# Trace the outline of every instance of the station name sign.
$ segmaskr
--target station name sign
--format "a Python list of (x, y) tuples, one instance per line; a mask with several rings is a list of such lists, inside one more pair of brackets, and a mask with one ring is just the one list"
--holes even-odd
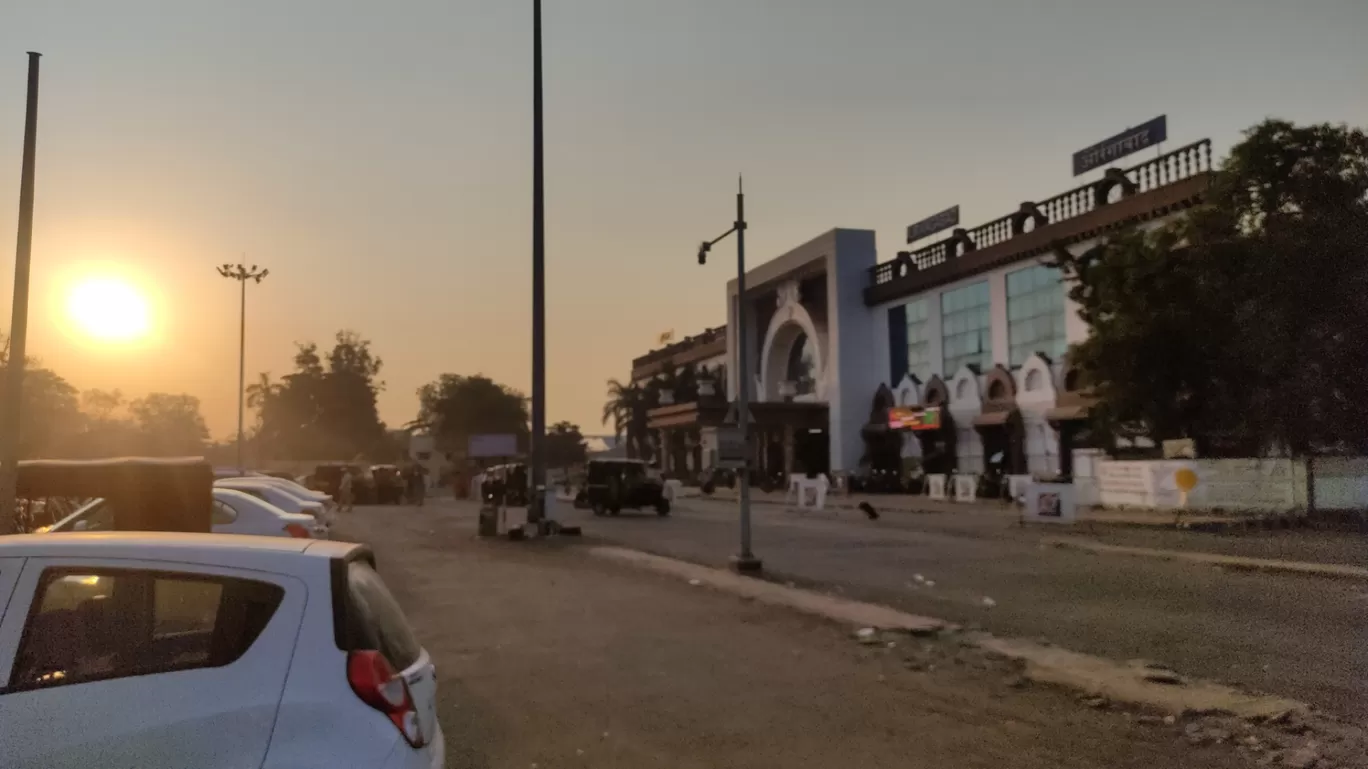
[(1118, 159), (1155, 145), (1167, 140), (1166, 115), (1161, 115), (1138, 126), (1127, 130), (1073, 154), (1073, 175), (1077, 176), (1108, 164)]
[(907, 233), (907, 244), (941, 231), (956, 226), (960, 223), (960, 207), (956, 205), (908, 226)]

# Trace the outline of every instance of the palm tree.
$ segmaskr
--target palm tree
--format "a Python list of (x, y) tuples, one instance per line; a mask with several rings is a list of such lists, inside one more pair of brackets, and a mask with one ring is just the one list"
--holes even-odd
[(272, 382), (268, 372), (261, 372), (257, 382), (248, 386), (246, 390), (247, 406), (255, 409), (259, 412), (269, 399), (278, 392), (281, 386)]
[(614, 427), (616, 440), (626, 439), (626, 449), (628, 457), (635, 457), (644, 452), (646, 435), (647, 392), (635, 383), (626, 383), (613, 379), (608, 381), (608, 399), (603, 406), (602, 421), (605, 425), (611, 420)]

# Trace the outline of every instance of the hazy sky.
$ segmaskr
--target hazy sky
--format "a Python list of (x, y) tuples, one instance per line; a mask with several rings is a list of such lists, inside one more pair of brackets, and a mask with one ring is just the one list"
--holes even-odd
[[(14, 232), (27, 49), (44, 52), (29, 350), (78, 387), (196, 393), (216, 436), (229, 435), (235, 420), (237, 291), (213, 266), (242, 258), (268, 266), (272, 276), (249, 292), (247, 372), (288, 373), (295, 340), (327, 341), (341, 327), (367, 335), (385, 362), (381, 416), (395, 426), (414, 416), (417, 386), (443, 372), (486, 375), (526, 389), (530, 370), (530, 2), (526, 0), (15, 0), (0, 19), (0, 234)], [(1072, 187), (1069, 153), (1162, 112), (1169, 115), (1170, 147), (1209, 136), (1222, 151), (1249, 125), (1267, 116), (1368, 125), (1368, 4), (1360, 0), (1089, 0), (1042, 2), (963, 0), (546, 0), (549, 415), (597, 431), (606, 378), (619, 376), (669, 328), (682, 336), (721, 322), (729, 259), (698, 268), (695, 244), (730, 227), (736, 174), (745, 172), (751, 223), (747, 249), (758, 264), (834, 226), (876, 229), (882, 260), (899, 249), (905, 224), (957, 202), (969, 227)], [(157, 334), (142, 345), (100, 348), (66, 330), (64, 296), (78, 276), (113, 272), (151, 293)], [(7, 249), (0, 263), (1, 326), (8, 327), (13, 264)]]

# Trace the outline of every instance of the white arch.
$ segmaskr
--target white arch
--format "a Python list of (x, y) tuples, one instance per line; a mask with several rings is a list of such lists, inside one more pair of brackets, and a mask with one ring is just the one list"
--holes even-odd
[(900, 406), (915, 406), (921, 402), (921, 386), (917, 379), (906, 373), (895, 389), (895, 396), (896, 404)]
[(826, 400), (825, 339), (821, 336), (809, 313), (801, 304), (787, 303), (772, 318), (762, 346), (760, 380), (762, 389), (758, 392), (761, 400), (776, 401), (780, 399), (778, 392), (779, 381), (786, 373), (788, 359), (793, 345), (801, 333), (813, 342), (816, 370), (814, 374), (817, 400)]
[(955, 374), (947, 384), (950, 398), (950, 406), (953, 411), (960, 411), (977, 413), (981, 408), (982, 398), (980, 377), (967, 365), (963, 365)]
[(1018, 391), (1017, 402), (1024, 405), (1046, 404), (1046, 408), (1053, 405), (1058, 395), (1051, 365), (1039, 355), (1032, 353), (1015, 373)]

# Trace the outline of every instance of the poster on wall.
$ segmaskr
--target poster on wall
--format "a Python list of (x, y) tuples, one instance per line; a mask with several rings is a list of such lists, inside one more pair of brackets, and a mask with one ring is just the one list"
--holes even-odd
[(1025, 522), (1068, 524), (1076, 523), (1076, 511), (1075, 488), (1070, 484), (1041, 484), (1033, 483), (1028, 486), (1022, 516)]

